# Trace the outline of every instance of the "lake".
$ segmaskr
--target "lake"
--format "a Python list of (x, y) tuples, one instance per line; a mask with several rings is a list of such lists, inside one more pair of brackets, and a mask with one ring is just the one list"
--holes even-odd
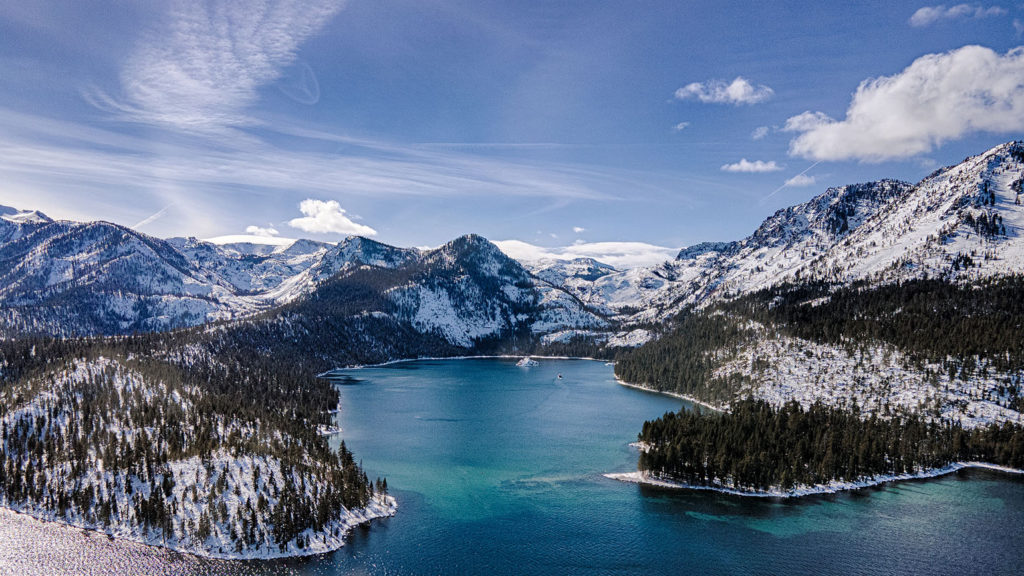
[(345, 440), (372, 478), (384, 475), (399, 504), (398, 515), (354, 530), (342, 551), (317, 557), (275, 562), (227, 562), (196, 558), (0, 512), (0, 574), (383, 574), (1024, 574), (1024, 479), (991, 471), (969, 470), (932, 480), (896, 483), (854, 492), (789, 500), (744, 498), (708, 492), (668, 491), (615, 482), (601, 474), (634, 470), (637, 454), (630, 446), (644, 421), (685, 405), (678, 399), (619, 386), (605, 363), (579, 360), (541, 360), (539, 367), (519, 368), (512, 360), (476, 359), (410, 362), (341, 372), (339, 382), (342, 408), (337, 418)]

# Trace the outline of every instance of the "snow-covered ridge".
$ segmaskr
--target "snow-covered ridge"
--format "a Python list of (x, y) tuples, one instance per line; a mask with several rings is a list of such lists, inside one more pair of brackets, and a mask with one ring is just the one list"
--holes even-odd
[(805, 203), (783, 209), (766, 219), (750, 236), (736, 242), (707, 242), (681, 250), (676, 260), (656, 266), (606, 274), (587, 282), (578, 278), (562, 281), (566, 288), (588, 305), (602, 310), (629, 325), (663, 321), (688, 306), (703, 306), (716, 300), (787, 283), (819, 281), (841, 284), (863, 281), (879, 284), (926, 277), (965, 283), (982, 278), (1024, 273), (1024, 208), (1020, 194), (1024, 183), (1024, 143), (1009, 142), (932, 174), (916, 184), (887, 180), (831, 188)]
[(431, 251), (399, 248), (355, 236), (334, 244), (304, 240), (269, 242), (263, 237), (219, 238), (220, 244), (189, 238), (157, 239), (107, 222), (5, 222), (0, 228), (0, 263), (10, 263), (7, 271), (0, 271), (0, 333), (48, 333), (64, 336), (87, 334), (113, 334), (170, 329), (245, 317), (310, 296), (327, 281), (369, 269), (402, 271), (409, 281), (385, 289), (397, 310), (363, 310), (375, 314), (393, 314), (422, 332), (437, 333), (456, 346), (469, 347), (478, 339), (509, 333), (524, 325), (539, 335), (565, 329), (603, 328), (606, 323), (565, 290), (538, 279), (484, 238), (470, 234)]
[[(54, 222), (43, 216), (28, 218), (28, 212), (4, 207), (0, 225), (0, 315), (0, 327), (6, 333), (45, 332), (61, 335), (161, 330), (247, 316), (305, 298), (330, 279), (365, 266), (390, 270), (422, 268), (434, 271), (388, 289), (399, 308), (416, 308), (400, 316), (425, 331), (440, 333), (457, 346), (525, 323), (540, 337), (586, 330), (605, 343), (639, 345), (641, 330), (664, 321), (681, 310), (779, 284), (818, 281), (841, 284), (859, 281), (886, 283), (928, 276), (963, 282), (1024, 271), (1024, 209), (1019, 200), (1024, 176), (1024, 145), (1012, 141), (929, 176), (916, 184), (887, 180), (831, 188), (807, 202), (776, 212), (748, 237), (734, 242), (707, 242), (681, 250), (676, 259), (654, 266), (621, 271), (587, 258), (518, 263), (479, 236), (468, 235), (433, 250), (398, 248), (354, 236), (336, 244), (247, 237), (219, 245), (194, 239), (156, 239), (113, 224)], [(541, 305), (531, 313), (512, 310), (530, 300)], [(437, 278), (448, 273), (447, 283), (421, 284), (422, 277)], [(455, 262), (480, 272), (476, 276), (463, 274)], [(461, 296), (470, 296), (479, 309), (471, 312)]]

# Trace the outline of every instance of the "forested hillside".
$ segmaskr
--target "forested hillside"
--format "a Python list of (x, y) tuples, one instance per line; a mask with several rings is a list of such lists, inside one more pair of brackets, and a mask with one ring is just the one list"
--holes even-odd
[(620, 356), (615, 373), (624, 380), (694, 397), (725, 410), (715, 414), (682, 411), (645, 424), (640, 437), (644, 450), (638, 463), (641, 470), (698, 485), (761, 492), (916, 473), (964, 461), (977, 461), (1020, 468), (1024, 465), (1024, 277), (1005, 277), (967, 285), (938, 280), (917, 280), (880, 286), (808, 284), (770, 288), (681, 314), (662, 338)]
[(639, 438), (643, 447), (639, 460), (640, 469), (698, 486), (713, 486), (750, 492), (787, 491), (799, 486), (808, 487), (868, 479), (879, 476), (911, 474), (923, 470), (941, 468), (955, 462), (978, 461), (1024, 469), (1024, 426), (1006, 423), (966, 430), (957, 423), (941, 423), (918, 416), (882, 418), (874, 415), (867, 417), (855, 410), (836, 409), (816, 402), (806, 410), (794, 401), (775, 408), (766, 402), (749, 399), (733, 403), (728, 413), (720, 414), (680, 411), (645, 423)]
[(328, 424), (338, 396), (331, 384), (317, 379), (309, 368), (278, 363), (281, 357), (256, 355), (248, 358), (204, 352), (161, 360), (153, 359), (150, 338), (126, 339), (116, 342), (56, 340), (7, 341), (0, 343), (0, 445), (4, 449), (0, 470), (0, 504), (43, 518), (62, 521), (208, 556), (267, 557), (325, 551), (340, 547), (347, 530), (356, 522), (391, 513), (393, 504), (383, 493), (383, 482), (370, 482), (347, 449), (332, 451), (317, 429)]
[[(1010, 277), (961, 286), (938, 280), (918, 280), (875, 287), (863, 285), (836, 288), (823, 285), (784, 286), (752, 293), (702, 310), (682, 313), (663, 337), (642, 347), (621, 354), (615, 370), (618, 377), (662, 390), (685, 394), (716, 405), (726, 405), (749, 394), (771, 400), (777, 405), (796, 398), (806, 406), (818, 399), (834, 405), (845, 390), (870, 411), (888, 408), (949, 416), (949, 408), (969, 402), (998, 412), (995, 419), (1017, 421), (1024, 406), (1022, 379), (1024, 357), (1024, 278)], [(899, 396), (909, 388), (923, 393)], [(933, 402), (926, 406), (916, 406), (921, 399)]]

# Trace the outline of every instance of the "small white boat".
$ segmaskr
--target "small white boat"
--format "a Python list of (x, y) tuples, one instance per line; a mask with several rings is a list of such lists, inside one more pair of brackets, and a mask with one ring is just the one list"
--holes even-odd
[(526, 356), (517, 362), (516, 366), (523, 367), (528, 367), (537, 366), (539, 363), (528, 356)]

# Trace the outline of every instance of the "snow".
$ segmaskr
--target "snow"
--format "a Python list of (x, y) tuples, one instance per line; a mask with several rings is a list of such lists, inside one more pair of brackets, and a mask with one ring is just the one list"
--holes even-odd
[[(342, 547), (347, 532), (357, 524), (396, 513), (397, 502), (387, 495), (377, 495), (363, 509), (343, 509), (319, 531), (307, 530), (281, 548), (273, 540), (269, 513), (252, 511), (260, 499), (266, 500), (267, 510), (273, 510), (286, 483), (310, 496), (322, 488), (312, 476), (286, 476), (280, 460), (265, 454), (233, 453), (221, 450), (206, 454), (167, 462), (165, 466), (148, 471), (149, 480), (123, 468), (106, 470), (100, 452), (90, 452), (91, 465), (74, 476), (69, 463), (40, 470), (42, 480), (50, 487), (58, 480), (81, 491), (95, 490), (103, 499), (115, 502), (109, 521), (101, 524), (89, 519), (91, 511), (73, 506), (63, 514), (34, 502), (8, 502), (4, 493), (0, 493), (0, 506), (40, 519), (90, 529), (121, 538), (198, 555), (220, 558), (271, 558), (324, 553)], [(8, 410), (0, 418), (5, 430), (42, 418), (48, 422), (39, 439), (43, 441), (53, 428), (67, 429), (76, 417), (58, 400), (69, 395), (80, 399), (82, 383), (108, 382), (121, 405), (127, 405), (129, 397), (143, 403), (165, 398), (185, 409), (203, 393), (195, 387), (170, 389), (164, 382), (145, 379), (124, 361), (100, 357), (91, 360), (79, 359), (33, 381), (30, 386), (43, 388), (27, 395), (28, 401), (18, 401), (22, 393), (15, 387), (2, 390)], [(147, 530), (136, 516), (135, 498), (148, 499), (154, 487), (160, 487), (165, 477), (173, 479), (172, 492), (163, 500), (173, 511), (169, 534)], [(132, 446), (144, 439), (143, 430), (124, 425), (116, 411), (102, 416), (106, 433)], [(217, 501), (225, 516), (212, 519), (210, 535), (201, 541), (196, 534), (201, 517), (214, 506), (207, 499), (216, 484), (224, 484)], [(225, 420), (221, 432), (251, 437), (260, 431), (239, 421)], [(243, 548), (236, 540), (250, 517), (257, 520), (250, 528), (256, 536), (256, 544)]]
[(654, 339), (655, 334), (648, 330), (639, 328), (629, 331), (619, 332), (610, 337), (607, 342), (609, 346), (616, 347), (627, 347), (632, 348), (640, 346)]
[(788, 490), (779, 488), (762, 491), (753, 491), (737, 489), (724, 484), (708, 485), (697, 485), (685, 483), (672, 478), (644, 471), (621, 473), (606, 473), (604, 477), (623, 482), (649, 485), (662, 488), (711, 491), (740, 496), (753, 497), (790, 498), (819, 494), (830, 494), (845, 491), (856, 490), (891, 482), (939, 477), (964, 469), (973, 468), (994, 470), (1011, 474), (1024, 474), (1024, 470), (1017, 469), (981, 462), (956, 462), (944, 467), (932, 469), (921, 469), (916, 472), (896, 475), (878, 475), (865, 477), (852, 481), (833, 481), (826, 484), (808, 485), (800, 485)]
[(752, 336), (737, 349), (711, 351), (717, 362), (714, 377), (724, 379), (738, 374), (748, 383), (735, 394), (738, 399), (749, 394), (778, 406), (794, 400), (806, 408), (818, 400), (830, 406), (850, 408), (855, 402), (863, 414), (922, 413), (943, 421), (956, 421), (968, 429), (1006, 421), (1024, 425), (1024, 415), (1008, 407), (1009, 399), (1000, 393), (1001, 386), (1024, 380), (1023, 372), (1001, 373), (984, 360), (976, 359), (977, 367), (971, 374), (952, 377), (937, 363), (916, 363), (893, 346), (882, 342), (862, 342), (845, 346), (833, 346), (782, 335), (751, 321), (746, 327)]
[[(890, 180), (832, 188), (805, 203), (778, 211), (747, 238), (731, 243), (705, 243), (681, 251), (676, 261), (601, 275), (592, 280), (569, 274), (550, 264), (533, 264), (537, 274), (550, 273), (547, 279), (580, 299), (585, 305), (613, 316), (630, 327), (664, 321), (689, 306), (705, 307), (710, 302), (788, 282), (815, 280), (837, 283), (860, 281), (887, 283), (927, 276), (960, 282), (1024, 272), (1024, 206), (1018, 204), (1013, 184), (1024, 178), (1024, 165), (1013, 156), (1018, 144), (1008, 142), (929, 177), (916, 185)], [(999, 214), (1007, 234), (982, 237), (969, 223), (984, 214), (988, 219)], [(972, 267), (953, 269), (953, 260), (963, 253), (973, 259)], [(986, 190), (991, 191), (995, 202), (985, 204)]]

